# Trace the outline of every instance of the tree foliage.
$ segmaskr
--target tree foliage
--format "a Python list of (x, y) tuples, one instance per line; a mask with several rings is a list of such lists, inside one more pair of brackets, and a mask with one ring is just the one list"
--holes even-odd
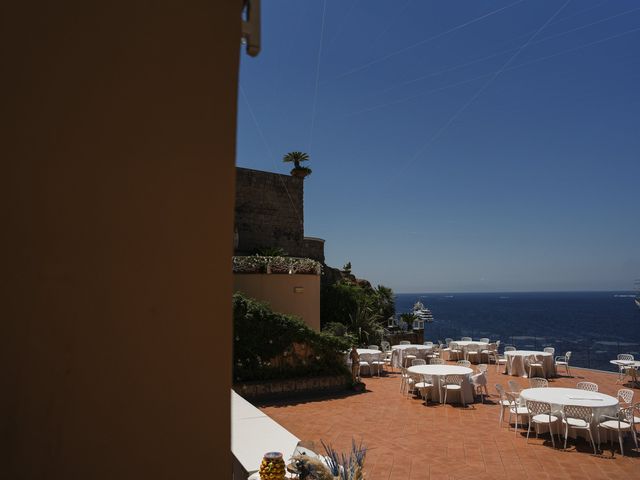
[(344, 360), (343, 352), (349, 348), (350, 342), (345, 338), (340, 338), (325, 332), (319, 333), (309, 327), (299, 318), (275, 312), (267, 305), (247, 297), (237, 292), (233, 297), (234, 335), (234, 382), (256, 380), (276, 379), (341, 374), (348, 374)]

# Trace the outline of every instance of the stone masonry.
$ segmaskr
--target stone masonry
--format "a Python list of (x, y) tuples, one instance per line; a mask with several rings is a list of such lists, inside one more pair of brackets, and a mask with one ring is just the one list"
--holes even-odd
[(304, 257), (304, 180), (293, 176), (242, 168), (236, 168), (236, 196), (235, 219), (237, 234), (236, 255), (250, 255), (259, 249), (281, 247), (289, 256)]

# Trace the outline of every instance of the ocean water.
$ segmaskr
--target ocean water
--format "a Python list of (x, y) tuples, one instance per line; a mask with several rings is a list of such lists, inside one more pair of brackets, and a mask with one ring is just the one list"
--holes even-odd
[(458, 339), (463, 336), (469, 336), (475, 339), (483, 337), (501, 341), (501, 352), (504, 345), (513, 345), (520, 349), (540, 350), (547, 346), (555, 347), (557, 356), (572, 351), (571, 365), (609, 371), (616, 371), (616, 367), (608, 362), (621, 353), (630, 353), (640, 360), (640, 310), (633, 301), (633, 292), (555, 292), (551, 293), (510, 293), (396, 294), (396, 310), (398, 314), (411, 311), (413, 304), (419, 300), (433, 312), (434, 322), (425, 325), (425, 340)]

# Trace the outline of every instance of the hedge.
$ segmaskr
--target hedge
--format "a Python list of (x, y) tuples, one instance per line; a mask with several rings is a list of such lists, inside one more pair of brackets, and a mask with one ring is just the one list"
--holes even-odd
[(237, 292), (233, 297), (234, 331), (234, 382), (345, 374), (350, 375), (345, 365), (343, 352), (349, 349), (349, 340), (329, 334), (317, 332), (309, 327), (301, 320), (295, 317), (275, 312), (267, 305), (247, 297)]

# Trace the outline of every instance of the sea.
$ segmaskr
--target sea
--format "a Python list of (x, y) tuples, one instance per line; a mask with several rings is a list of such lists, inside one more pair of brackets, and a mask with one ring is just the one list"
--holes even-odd
[(640, 360), (640, 310), (633, 301), (634, 292), (623, 292), (480, 293), (436, 293), (396, 294), (396, 314), (410, 312), (415, 302), (419, 301), (432, 311), (434, 322), (425, 325), (424, 340), (438, 341), (447, 338), (459, 339), (465, 335), (476, 339), (487, 336), (492, 341), (501, 340), (501, 347), (511, 345), (524, 350), (540, 350), (548, 346), (555, 347), (555, 355), (561, 355), (568, 351), (572, 352), (571, 365), (607, 371), (618, 371), (616, 367), (609, 362), (620, 353), (630, 353)]

